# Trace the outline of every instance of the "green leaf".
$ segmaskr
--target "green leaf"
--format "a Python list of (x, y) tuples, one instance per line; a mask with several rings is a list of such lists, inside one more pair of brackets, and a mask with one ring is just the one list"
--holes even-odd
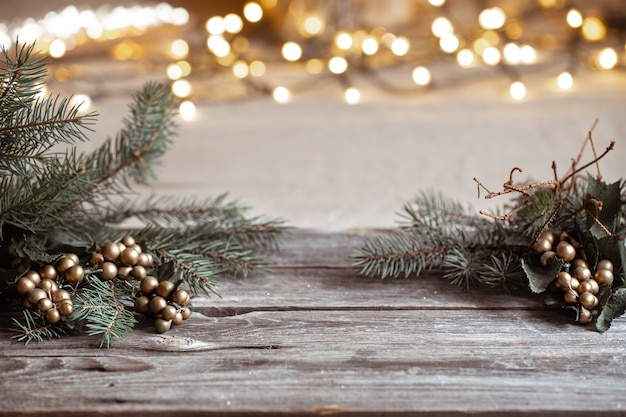
[(612, 320), (622, 315), (626, 312), (626, 288), (618, 288), (611, 296), (599, 315), (598, 316), (596, 322), (596, 329), (602, 332), (609, 330)]
[[(614, 232), (619, 218), (621, 207), (621, 198), (620, 181), (616, 182), (609, 185), (591, 176), (588, 177), (587, 197), (596, 199), (602, 203), (602, 208), (600, 211), (596, 205), (588, 205), (588, 209), (596, 218), (603, 225), (610, 231)], [(608, 235), (590, 215), (587, 220), (589, 229), (594, 236), (599, 239)]]
[(550, 258), (547, 262), (547, 266), (545, 267), (531, 263), (522, 260), (522, 267), (529, 281), (529, 286), (532, 292), (537, 293), (545, 292), (549, 285), (557, 276), (563, 264), (563, 260), (556, 258)]

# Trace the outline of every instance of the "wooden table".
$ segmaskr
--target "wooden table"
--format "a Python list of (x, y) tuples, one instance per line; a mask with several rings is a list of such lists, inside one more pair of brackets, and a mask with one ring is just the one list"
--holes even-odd
[[(192, 318), (163, 335), (156, 335), (150, 322), (142, 322), (128, 338), (115, 342), (110, 349), (97, 349), (92, 337), (72, 337), (24, 346), (11, 340), (7, 330), (0, 331), (0, 400), (2, 415), (40, 415), (81, 416), (93, 414), (119, 416), (174, 415), (430, 415), (516, 416), (539, 415), (626, 415), (626, 319), (617, 319), (609, 331), (602, 334), (574, 324), (571, 315), (543, 307), (540, 297), (529, 295), (507, 295), (487, 290), (464, 291), (433, 275), (415, 279), (380, 280), (358, 276), (348, 257), (362, 238), (359, 233), (332, 233), (298, 230), (285, 240), (281, 250), (270, 255), (271, 273), (223, 283), (220, 288), (223, 298), (195, 298)], [(2, 316), (2, 329), (8, 326), (8, 316)]]

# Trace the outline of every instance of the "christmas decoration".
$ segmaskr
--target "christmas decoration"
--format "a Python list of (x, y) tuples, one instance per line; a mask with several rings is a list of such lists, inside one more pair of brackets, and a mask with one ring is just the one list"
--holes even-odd
[[(155, 175), (154, 166), (166, 151), (175, 132), (176, 102), (166, 86), (149, 82), (134, 96), (129, 116), (119, 134), (90, 152), (78, 153), (75, 143), (87, 140), (86, 131), (95, 120), (95, 113), (82, 114), (70, 99), (38, 95), (46, 73), (46, 61), (34, 52), (33, 46), (16, 43), (14, 54), (4, 48), (0, 74), (0, 299), (4, 309), (22, 308), (23, 317), (14, 319), (15, 338), (26, 343), (83, 331), (98, 337), (100, 346), (109, 346), (113, 339), (125, 337), (138, 321), (133, 310), (142, 314), (150, 312), (159, 333), (189, 317), (192, 296), (216, 292), (215, 280), (222, 276), (246, 276), (249, 272), (262, 270), (262, 260), (256, 249), (274, 247), (285, 228), (280, 220), (247, 217), (245, 208), (235, 202), (228, 202), (225, 195), (203, 200), (156, 198), (139, 199), (134, 189), (138, 184), (147, 184)], [(130, 219), (140, 220), (142, 225), (131, 233), (121, 225)]]
[[(512, 196), (500, 215), (482, 210), (478, 213), (436, 193), (423, 193), (405, 206), (403, 227), (388, 234), (368, 238), (354, 253), (354, 262), (362, 274), (382, 277), (417, 276), (431, 269), (441, 270), (445, 279), (469, 289), (476, 285), (509, 289), (529, 288), (533, 293), (545, 293), (547, 305), (559, 304), (576, 312), (576, 321), (582, 324), (594, 323), (597, 330), (604, 331), (609, 328), (612, 320), (626, 312), (626, 275), (624, 270), (626, 262), (626, 190), (624, 179), (608, 184), (603, 182), (599, 162), (616, 145), (612, 141), (602, 154), (597, 153), (592, 134), (592, 128), (568, 171), (563, 176), (558, 176), (556, 162), (552, 163), (554, 178), (540, 182), (516, 183), (513, 177), (521, 168), (513, 168), (501, 191), (491, 191), (475, 177), (479, 192), (487, 192), (485, 198)], [(594, 154), (590, 162), (581, 163), (587, 145)], [(597, 170), (596, 176), (586, 173), (592, 166)]]

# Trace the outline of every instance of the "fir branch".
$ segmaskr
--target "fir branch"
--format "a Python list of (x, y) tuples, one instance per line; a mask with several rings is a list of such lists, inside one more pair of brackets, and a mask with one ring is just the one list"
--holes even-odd
[(205, 256), (177, 249), (168, 250), (161, 248), (156, 250), (156, 254), (159, 259), (160, 264), (170, 263), (174, 268), (174, 272), (180, 275), (180, 279), (187, 284), (193, 293), (202, 293), (209, 295), (212, 293), (219, 296), (215, 288), (216, 284), (214, 279), (219, 273), (212, 262), (208, 261)]
[(46, 339), (59, 338), (67, 333), (63, 326), (59, 325), (54, 325), (45, 320), (42, 316), (25, 308), (23, 311), (24, 323), (15, 318), (12, 319), (14, 327), (10, 329), (17, 334), (13, 335), (13, 339), (22, 342), (26, 345), (33, 341), (39, 342)]
[(354, 266), (361, 268), (360, 273), (369, 276), (378, 276), (382, 278), (414, 275), (418, 276), (424, 271), (440, 266), (445, 254), (454, 248), (454, 242), (444, 239), (427, 229), (415, 229), (408, 231), (400, 231), (385, 235), (366, 239), (360, 248), (356, 249), (353, 256)]
[(123, 301), (133, 299), (133, 288), (128, 282), (120, 280), (103, 281), (95, 275), (90, 275), (88, 279), (88, 285), (80, 288), (80, 291), (76, 294), (74, 318), (86, 322), (85, 326), (89, 335), (100, 337), (99, 346), (108, 348), (114, 338), (119, 339), (124, 338), (136, 324), (135, 316), (125, 308)]

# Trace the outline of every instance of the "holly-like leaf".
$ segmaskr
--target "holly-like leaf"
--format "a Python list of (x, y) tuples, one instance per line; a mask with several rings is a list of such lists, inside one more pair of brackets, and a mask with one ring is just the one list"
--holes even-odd
[(548, 259), (546, 267), (522, 260), (522, 267), (529, 281), (529, 287), (533, 293), (541, 293), (545, 292), (549, 285), (557, 276), (564, 262), (558, 258), (554, 257)]
[(603, 332), (610, 328), (612, 320), (622, 315), (626, 312), (626, 288), (617, 288), (611, 296), (605, 306), (597, 317), (596, 324), (596, 329)]
[(601, 210), (595, 205), (589, 204), (587, 208), (598, 222), (590, 216), (588, 218), (588, 226), (593, 236), (599, 239), (606, 236), (606, 232), (600, 226), (599, 222), (606, 227), (609, 231), (614, 232), (619, 218), (621, 207), (621, 189), (619, 181), (611, 184), (607, 184), (600, 180), (598, 180), (592, 176), (588, 176), (587, 197), (592, 198), (602, 203)]

